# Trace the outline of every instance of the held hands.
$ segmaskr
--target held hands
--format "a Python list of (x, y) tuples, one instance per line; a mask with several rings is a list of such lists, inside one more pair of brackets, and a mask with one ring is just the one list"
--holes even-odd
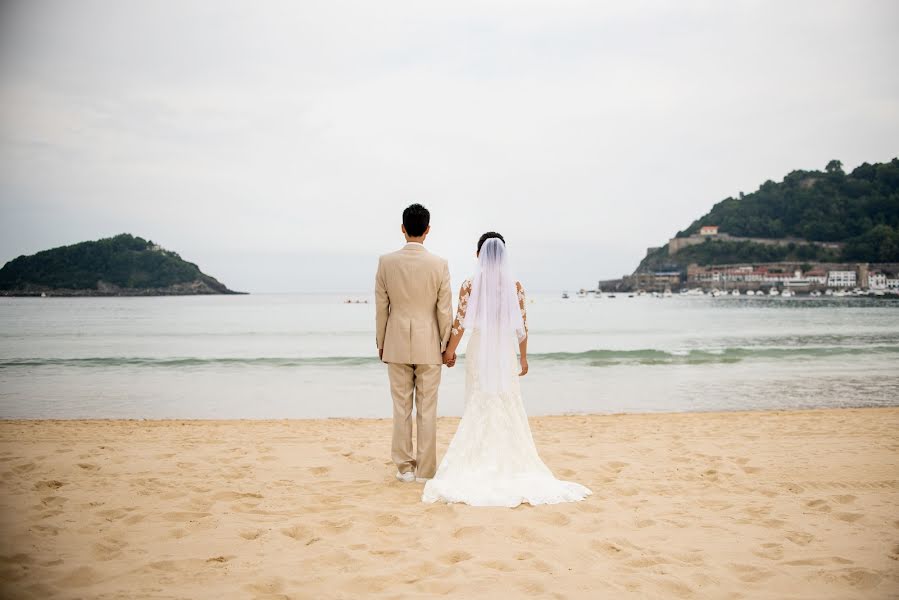
[(527, 358), (521, 356), (520, 361), (521, 367), (521, 371), (518, 376), (523, 376), (527, 374), (528, 372), (528, 363)]
[(456, 354), (453, 350), (452, 352), (448, 350), (443, 353), (443, 364), (449, 368), (455, 367), (456, 359)]

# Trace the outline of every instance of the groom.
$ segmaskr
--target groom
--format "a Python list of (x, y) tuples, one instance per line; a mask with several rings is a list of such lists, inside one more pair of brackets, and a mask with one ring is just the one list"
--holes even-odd
[[(380, 359), (387, 364), (393, 404), (392, 458), (397, 467), (396, 478), (402, 482), (423, 481), (432, 478), (436, 470), (436, 428), (437, 394), (441, 376), (442, 354), (448, 342), (452, 320), (450, 278), (447, 261), (427, 251), (423, 244), (429, 232), (430, 212), (421, 204), (412, 204), (403, 211), (402, 231), (407, 243), (402, 249), (380, 257), (375, 284), (376, 306), (376, 339)], [(417, 451), (414, 457), (412, 451), (412, 418), (413, 398), (416, 407)]]

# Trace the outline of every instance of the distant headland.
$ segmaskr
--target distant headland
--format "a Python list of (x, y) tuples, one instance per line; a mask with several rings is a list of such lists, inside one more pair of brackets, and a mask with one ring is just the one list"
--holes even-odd
[(165, 249), (149, 240), (125, 233), (109, 238), (83, 242), (42, 251), (30, 256), (20, 256), (6, 263), (0, 271), (0, 296), (146, 296), (179, 295), (242, 294), (229, 289), (213, 277), (203, 273), (196, 264), (183, 260), (178, 253)]
[(599, 283), (600, 289), (626, 291), (658, 291), (691, 288), (722, 288), (738, 291), (777, 290), (793, 286), (808, 293), (832, 288), (853, 288), (899, 292), (899, 157), (887, 162), (861, 165), (846, 174), (839, 160), (831, 160), (822, 171), (792, 171), (780, 182), (766, 181), (754, 192), (726, 198), (663, 245), (650, 248), (633, 274)]

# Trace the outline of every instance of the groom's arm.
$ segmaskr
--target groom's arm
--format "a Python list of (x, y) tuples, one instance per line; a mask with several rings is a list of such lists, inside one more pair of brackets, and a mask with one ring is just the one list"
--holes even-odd
[(441, 337), (441, 353), (445, 350), (449, 340), (453, 317), (452, 312), (452, 308), (450, 275), (448, 267), (448, 263), (444, 260), (442, 279), (438, 292), (437, 307), (438, 326)]
[(386, 329), (389, 312), (389, 298), (386, 286), (386, 279), (383, 267), (383, 260), (379, 258), (378, 268), (375, 280), (376, 323), (376, 342), (379, 353), (379, 358), (383, 356), (384, 341), (386, 333)]

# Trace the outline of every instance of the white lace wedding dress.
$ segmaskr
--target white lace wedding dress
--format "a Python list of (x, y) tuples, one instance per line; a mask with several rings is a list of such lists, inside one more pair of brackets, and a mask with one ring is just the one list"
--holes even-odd
[[(424, 502), (458, 502), (476, 506), (516, 507), (523, 502), (533, 505), (578, 501), (591, 494), (591, 490), (580, 484), (556, 479), (540, 458), (534, 443), (522, 400), (517, 370), (512, 374), (504, 392), (490, 393), (482, 391), (479, 379), (479, 330), (475, 329), (465, 352), (466, 392), (464, 412), (456, 432), (433, 478), (425, 483), (422, 498)], [(458, 333), (465, 318), (472, 285), (468, 279), (462, 286), (453, 332)], [(510, 334), (506, 346), (499, 351), (508, 353), (510, 360), (517, 364), (517, 338)], [(525, 293), (520, 283), (516, 282), (520, 309), (526, 333)]]

